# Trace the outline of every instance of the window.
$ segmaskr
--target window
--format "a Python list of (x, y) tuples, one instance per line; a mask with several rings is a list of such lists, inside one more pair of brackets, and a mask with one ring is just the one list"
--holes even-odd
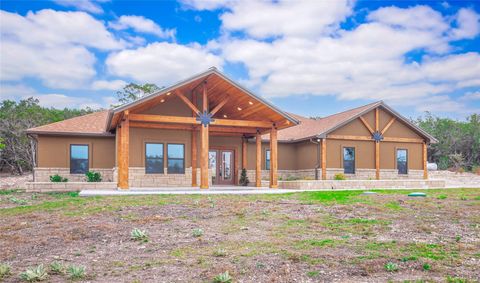
[(89, 169), (89, 152), (88, 145), (70, 145), (70, 173), (73, 174), (85, 174)]
[(184, 150), (184, 145), (182, 144), (168, 144), (167, 147), (168, 167), (168, 171), (166, 171), (170, 174), (184, 174), (185, 172)]
[(343, 161), (344, 173), (347, 174), (355, 174), (355, 148), (351, 147), (344, 147), (343, 150)]
[(270, 170), (270, 150), (266, 150), (265, 157), (265, 168), (266, 170)]
[(396, 157), (397, 163), (398, 174), (408, 174), (408, 157), (407, 150), (405, 149), (397, 149), (397, 153)]
[(145, 148), (145, 169), (147, 174), (164, 173), (164, 145), (160, 143), (146, 143)]

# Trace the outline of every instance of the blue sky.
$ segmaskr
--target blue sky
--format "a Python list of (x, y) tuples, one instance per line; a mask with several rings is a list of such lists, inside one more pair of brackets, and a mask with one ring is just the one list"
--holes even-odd
[(353, 1), (349, 0), (327, 1), (243, 1), (233, 0), (131, 1), (58, 0), (54, 1), (1, 1), (0, 95), (2, 99), (19, 99), (31, 96), (37, 97), (43, 105), (57, 107), (106, 107), (115, 102), (115, 92), (128, 82), (148, 83), (165, 86), (214, 66), (256, 93), (263, 96), (284, 110), (307, 116), (323, 116), (382, 99), (408, 117), (416, 117), (429, 110), (437, 115), (462, 119), (472, 113), (480, 113), (480, 5), (478, 1)]

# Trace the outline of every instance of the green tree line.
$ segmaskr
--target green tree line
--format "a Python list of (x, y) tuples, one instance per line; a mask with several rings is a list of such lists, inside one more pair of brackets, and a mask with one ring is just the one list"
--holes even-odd
[[(35, 141), (24, 133), (26, 129), (86, 114), (93, 113), (93, 109), (58, 109), (39, 106), (39, 101), (33, 98), (18, 101), (5, 100), (0, 103), (0, 171), (7, 171), (17, 174), (31, 171), (35, 164), (34, 152), (35, 148)], [(480, 114), (469, 115), (466, 120), (462, 121), (439, 117), (428, 113), (424, 116), (419, 118), (414, 121), (417, 125), (438, 139), (438, 143), (429, 145), (428, 152), (430, 162), (434, 162), (438, 164), (439, 169), (456, 169), (475, 170), (480, 164)], [(120, 101), (124, 103), (145, 95), (154, 90), (148, 89), (143, 91), (130, 84), (117, 93)], [(157, 86), (151, 89), (158, 90)]]

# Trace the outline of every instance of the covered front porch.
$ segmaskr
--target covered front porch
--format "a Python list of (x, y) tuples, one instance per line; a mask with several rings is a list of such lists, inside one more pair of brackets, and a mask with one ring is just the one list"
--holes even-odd
[[(151, 131), (161, 131), (165, 137), (174, 132), (188, 133), (189, 147), (184, 147), (183, 174), (188, 171), (191, 187), (195, 188), (206, 189), (212, 185), (238, 185), (240, 172), (250, 162), (255, 162), (255, 180), (250, 180), (259, 189), (262, 185), (261, 173), (262, 167), (262, 135), (269, 134), (269, 188), (278, 188), (278, 151), (277, 136), (278, 130), (295, 125), (297, 121), (235, 83), (215, 69), (210, 70), (159, 92), (115, 109), (109, 121), (109, 128), (116, 133), (116, 160), (118, 188), (124, 190), (132, 188), (130, 159), (142, 153), (130, 143), (138, 129), (147, 129)], [(255, 160), (247, 160), (248, 138), (255, 138)], [(221, 142), (221, 138), (238, 140), (238, 146), (233, 147)], [(170, 157), (168, 152), (161, 159), (162, 166), (168, 163)], [(185, 170), (186, 160), (192, 165)], [(148, 139), (144, 138), (141, 144), (145, 143)], [(185, 108), (189, 111), (180, 111)]]

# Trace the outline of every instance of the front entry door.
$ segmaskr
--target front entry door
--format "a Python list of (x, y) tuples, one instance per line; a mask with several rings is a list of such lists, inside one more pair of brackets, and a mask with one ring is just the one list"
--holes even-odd
[(234, 185), (234, 150), (213, 150), (213, 149), (209, 151), (209, 169), (215, 169), (212, 172), (212, 184), (217, 185)]

